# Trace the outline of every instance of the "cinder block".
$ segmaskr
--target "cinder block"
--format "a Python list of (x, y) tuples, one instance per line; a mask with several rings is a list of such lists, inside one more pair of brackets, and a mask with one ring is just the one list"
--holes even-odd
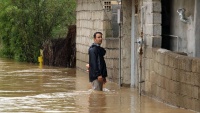
[(178, 60), (177, 56), (179, 55), (172, 53), (170, 53), (168, 57), (169, 59), (168, 58), (169, 62), (168, 60), (169, 64), (169, 67), (174, 67), (172, 68), (178, 69)]
[(146, 51), (144, 53), (144, 57), (151, 59), (152, 57), (152, 48), (147, 48), (143, 51)]
[(145, 40), (147, 46), (152, 47), (157, 47), (157, 48), (161, 47), (161, 40), (162, 40), (160, 36), (149, 36), (151, 37), (147, 36)]
[(161, 24), (146, 24), (144, 30), (144, 34), (146, 34), (152, 36), (160, 36), (161, 34), (161, 29), (162, 31)]
[(106, 48), (111, 49), (119, 49), (119, 39), (117, 38), (105, 38), (106, 44)]
[(170, 72), (171, 70), (171, 78), (172, 80), (180, 82), (181, 71), (182, 73), (183, 71), (178, 69), (172, 68), (171, 68)]
[(200, 75), (200, 59), (196, 58), (193, 58), (192, 63), (192, 72), (199, 73)]
[(178, 61), (179, 67), (178, 65), (179, 69), (188, 71), (188, 72), (192, 71), (192, 58), (190, 57), (179, 55), (177, 59), (178, 59)]
[(150, 68), (150, 60), (148, 58), (144, 58), (144, 63), (145, 69), (149, 70)]
[(78, 52), (76, 52), (76, 59), (79, 60), (86, 62), (89, 62), (89, 55), (87, 54), (82, 53)]
[(180, 103), (180, 106), (184, 108), (191, 109), (192, 107), (193, 105), (194, 107), (194, 103), (192, 99), (187, 97), (181, 97), (182, 101), (182, 103)]
[(145, 91), (149, 93), (151, 92), (151, 82), (147, 81), (145, 81)]
[(106, 54), (105, 58), (114, 58), (118, 59), (119, 57), (119, 50), (115, 49), (106, 49)]
[(181, 83), (180, 86), (180, 94), (188, 97), (192, 97), (192, 86), (188, 84)]
[(166, 74), (164, 74), (165, 77), (170, 80), (172, 79), (172, 76), (174, 76), (172, 73), (173, 68), (171, 68), (167, 66), (165, 66), (166, 70)]
[(200, 74), (196, 73), (192, 73), (191, 75), (192, 77), (193, 85), (200, 87)]
[(155, 83), (156, 77), (156, 73), (153, 71), (151, 71), (150, 74), (150, 82)]
[(154, 67), (154, 60), (152, 59), (150, 59), (150, 71), (153, 71)]
[(178, 106), (179, 104), (180, 96), (174, 93), (169, 93), (169, 100), (170, 104), (175, 105), (173, 106)]
[(97, 20), (95, 20), (94, 23), (94, 29), (104, 29), (103, 21)]
[(148, 13), (144, 16), (146, 16), (146, 24), (161, 24), (162, 23), (161, 20), (162, 22), (161, 16), (162, 18), (161, 13)]
[(85, 71), (87, 70), (86, 66), (87, 62), (84, 62), (80, 60), (76, 60), (76, 67), (82, 70), (86, 70)]
[(170, 80), (168, 79), (164, 79), (164, 85), (166, 86), (164, 86), (167, 91), (169, 92), (170, 90)]
[(199, 96), (199, 87), (195, 86), (192, 86), (192, 93), (191, 91), (192, 95), (192, 98), (196, 99), (200, 99)]
[(176, 81), (170, 80), (170, 85), (169, 83), (170, 87), (170, 91), (171, 93), (175, 93), (177, 95), (181, 94), (180, 93), (180, 85), (181, 83)]
[(146, 12), (149, 13), (157, 12), (158, 13), (162, 11), (161, 1), (157, 0), (155, 1), (153, 1), (147, 2), (147, 5)]
[(89, 47), (85, 45), (80, 44), (76, 44), (77, 52), (85, 53), (88, 54), (88, 51)]
[(198, 99), (199, 100), (194, 99), (195, 109), (194, 110), (198, 112), (200, 112), (200, 106), (199, 108), (200, 104), (200, 100)]

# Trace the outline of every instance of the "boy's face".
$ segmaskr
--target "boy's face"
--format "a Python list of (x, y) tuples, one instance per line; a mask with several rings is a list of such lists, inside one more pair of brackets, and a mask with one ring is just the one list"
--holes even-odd
[(102, 35), (98, 33), (98, 35), (97, 33), (95, 39), (94, 37), (94, 42), (97, 44), (101, 45), (102, 41)]

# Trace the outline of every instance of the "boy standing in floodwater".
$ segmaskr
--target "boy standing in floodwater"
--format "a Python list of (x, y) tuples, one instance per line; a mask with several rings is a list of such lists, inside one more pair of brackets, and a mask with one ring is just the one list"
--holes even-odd
[(90, 46), (89, 51), (89, 80), (92, 84), (93, 89), (95, 90), (102, 91), (103, 89), (103, 84), (107, 83), (106, 82), (107, 72), (106, 64), (104, 58), (105, 53), (106, 55), (106, 50), (103, 48), (99, 46), (102, 44), (102, 35), (104, 35), (100, 32), (96, 32), (93, 37), (94, 39), (94, 43)]

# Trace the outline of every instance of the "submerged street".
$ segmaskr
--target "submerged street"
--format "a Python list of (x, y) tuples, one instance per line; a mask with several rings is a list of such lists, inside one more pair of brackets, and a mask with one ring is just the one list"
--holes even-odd
[(138, 96), (137, 90), (130, 88), (119, 88), (117, 84), (109, 82), (104, 86), (104, 92), (95, 92), (91, 90), (90, 82), (89, 84), (88, 79), (88, 74), (75, 69), (62, 68), (54, 67), (46, 67), (48, 66), (39, 67), (38, 65), (32, 64), (15, 62), (11, 60), (4, 59), (0, 59), (0, 112), (53, 112), (86, 113), (195, 113), (188, 110), (182, 109), (167, 105), (157, 101), (145, 96)]

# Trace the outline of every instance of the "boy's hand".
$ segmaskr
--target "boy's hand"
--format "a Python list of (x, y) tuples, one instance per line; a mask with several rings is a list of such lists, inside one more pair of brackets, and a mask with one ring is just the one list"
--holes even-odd
[(89, 71), (89, 64), (86, 64), (87, 70), (88, 73)]
[(103, 77), (102, 76), (98, 76), (97, 80), (98, 78), (98, 81), (103, 82)]

